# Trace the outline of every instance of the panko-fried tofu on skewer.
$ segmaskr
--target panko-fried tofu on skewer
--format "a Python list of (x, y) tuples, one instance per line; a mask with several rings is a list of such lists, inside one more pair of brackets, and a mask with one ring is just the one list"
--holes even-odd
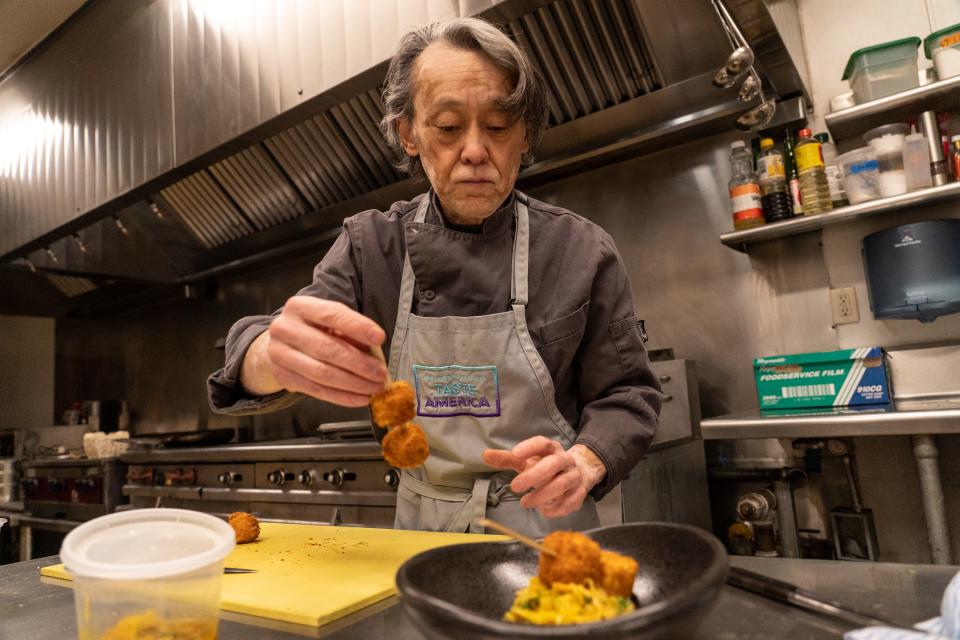
[(638, 563), (633, 558), (609, 551), (601, 551), (601, 562), (603, 570), (600, 586), (609, 594), (628, 598), (632, 595), (634, 581), (638, 568)]
[[(400, 468), (410, 468), (422, 465), (429, 455), (429, 448), (426, 436), (421, 427), (411, 422), (416, 413), (416, 401), (414, 391), (406, 381), (391, 381), (388, 376), (386, 387), (383, 392), (372, 396), (370, 404), (371, 414), (375, 425), (388, 430), (381, 443), (384, 458), (391, 465)], [(372, 353), (386, 364), (382, 350), (378, 347), (373, 347)]]
[(386, 428), (403, 425), (410, 422), (415, 417), (415, 394), (411, 386), (405, 381), (394, 381), (388, 383), (384, 391), (372, 396), (370, 403), (371, 412), (374, 423), (381, 428)]
[(429, 455), (429, 448), (426, 437), (423, 431), (417, 424), (408, 423), (398, 427), (391, 428), (381, 442), (382, 451), (386, 461), (394, 467), (403, 468), (416, 467), (422, 465)]
[(539, 579), (548, 586), (555, 582), (581, 584), (589, 579), (602, 588), (609, 594), (624, 597), (631, 596), (638, 565), (634, 559), (614, 552), (602, 550), (595, 541), (580, 533), (565, 531), (556, 531), (543, 538), (543, 545), (556, 554), (542, 553), (540, 554)]

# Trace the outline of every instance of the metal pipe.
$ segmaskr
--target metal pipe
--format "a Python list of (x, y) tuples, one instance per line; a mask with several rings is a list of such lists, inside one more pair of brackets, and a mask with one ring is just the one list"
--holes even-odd
[(777, 515), (783, 556), (789, 558), (800, 558), (794, 499), (791, 482), (788, 478), (774, 482), (774, 490), (777, 501)]
[(949, 531), (944, 506), (944, 500), (938, 462), (938, 450), (935, 439), (929, 435), (912, 436), (914, 455), (918, 470), (924, 512), (932, 558), (935, 564), (948, 565), (952, 564), (952, 554)]
[(863, 510), (862, 504), (857, 486), (855, 477), (852, 468), (851, 459), (849, 455), (845, 455), (843, 458), (846, 473), (852, 496), (854, 509), (857, 513), (861, 513)]

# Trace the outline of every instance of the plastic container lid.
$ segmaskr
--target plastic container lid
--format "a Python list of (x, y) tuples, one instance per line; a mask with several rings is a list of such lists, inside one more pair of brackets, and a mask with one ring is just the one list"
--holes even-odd
[(887, 135), (902, 135), (904, 136), (909, 133), (909, 127), (904, 123), (894, 123), (880, 126), (872, 129), (863, 134), (864, 141), (868, 142), (873, 139)]
[(914, 36), (871, 46), (860, 49), (852, 53), (845, 68), (842, 78), (842, 80), (847, 80), (851, 75), (857, 58), (869, 53), (904, 45), (912, 45), (914, 49), (919, 47), (921, 40), (919, 37)]
[(956, 135), (954, 135), (950, 137), (950, 140), (951, 142), (960, 141), (960, 134)]
[(774, 146), (774, 140), (771, 138), (762, 138), (760, 141), (760, 146), (761, 150), (765, 150)]
[(956, 24), (949, 27), (944, 28), (937, 31), (933, 32), (925, 38), (923, 42), (924, 46), (924, 51), (926, 59), (932, 59), (932, 53), (934, 49), (941, 48), (938, 46), (934, 46), (939, 39), (945, 36), (951, 35), (954, 33), (960, 32), (960, 24)]
[(863, 147), (857, 148), (838, 156), (836, 162), (841, 165), (849, 164), (867, 159), (871, 159), (875, 158), (875, 153), (868, 145)]
[(741, 148), (745, 148), (745, 144), (743, 140), (739, 140), (732, 142), (730, 145), (730, 149), (733, 150), (739, 149)]
[(157, 509), (139, 509), (106, 515), (87, 522), (68, 533), (63, 542), (59, 556), (69, 572), (82, 577), (123, 580), (136, 580), (160, 578), (188, 573), (223, 560), (235, 546), (235, 534), (230, 525), (214, 516), (190, 510), (161, 508)]
[(798, 140), (803, 139), (810, 138), (812, 134), (812, 130), (809, 128), (803, 128), (798, 131), (797, 136)]
[(825, 133), (824, 131), (813, 136), (814, 138), (822, 144), (828, 144), (830, 141), (829, 134)]

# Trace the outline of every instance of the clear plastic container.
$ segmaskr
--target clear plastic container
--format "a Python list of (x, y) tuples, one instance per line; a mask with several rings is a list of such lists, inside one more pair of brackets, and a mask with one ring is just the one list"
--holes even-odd
[(903, 160), (906, 176), (907, 190), (911, 192), (932, 186), (930, 150), (926, 138), (923, 133), (919, 133), (912, 129), (910, 134), (905, 137), (903, 155)]
[(919, 86), (917, 50), (921, 42), (919, 37), (910, 37), (861, 49), (851, 54), (842, 79), (848, 81), (857, 103), (860, 104)]
[(944, 79), (960, 74), (960, 23), (931, 33), (924, 41), (924, 50), (926, 58), (932, 60), (939, 78)]
[(880, 180), (879, 164), (874, 153), (870, 147), (860, 147), (837, 157), (837, 163), (842, 170), (844, 188), (850, 204), (856, 204), (881, 197), (880, 196), (879, 178)]
[[(187, 637), (197, 640), (214, 640), (217, 635), (222, 574), (225, 558), (235, 546), (235, 533), (226, 522), (205, 513), (178, 509), (140, 509), (107, 515), (87, 522), (70, 532), (64, 540), (60, 554), (66, 568), (73, 578), (79, 640), (106, 640), (147, 637)], [(154, 636), (145, 635), (148, 628)]]
[(866, 132), (863, 136), (864, 141), (873, 149), (879, 164), (880, 174), (880, 188), (881, 196), (888, 197), (903, 194), (907, 192), (906, 174), (904, 169), (903, 154), (906, 134), (910, 131), (906, 124), (898, 123), (877, 127)]

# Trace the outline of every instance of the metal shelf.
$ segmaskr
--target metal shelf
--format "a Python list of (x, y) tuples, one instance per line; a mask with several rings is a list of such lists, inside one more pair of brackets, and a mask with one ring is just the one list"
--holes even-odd
[(832, 210), (826, 213), (809, 216), (801, 216), (787, 221), (769, 224), (756, 228), (740, 231), (733, 231), (721, 234), (721, 241), (727, 246), (745, 252), (747, 245), (751, 244), (813, 231), (829, 226), (847, 223), (869, 217), (895, 212), (910, 208), (929, 205), (960, 198), (960, 181), (941, 186), (929, 188), (897, 196), (873, 200), (859, 204)]
[(960, 109), (960, 75), (943, 80), (825, 115), (825, 123), (834, 141), (854, 138), (877, 126), (905, 120), (926, 111), (955, 111)]
[(882, 412), (867, 412), (826, 415), (792, 415), (766, 416), (754, 411), (701, 420), (701, 433), (704, 440), (776, 438), (871, 437), (879, 436), (955, 434), (960, 433), (960, 409), (942, 407), (925, 409), (918, 406), (913, 409)]

